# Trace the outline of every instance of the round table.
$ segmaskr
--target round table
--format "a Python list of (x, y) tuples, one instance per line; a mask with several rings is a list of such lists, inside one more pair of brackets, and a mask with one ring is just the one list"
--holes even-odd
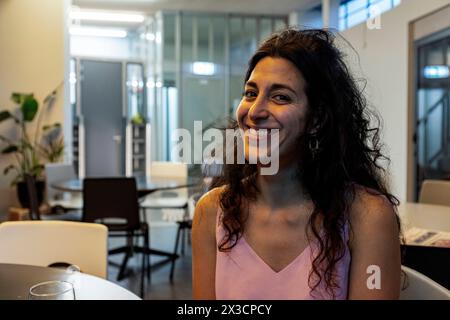
[(74, 283), (76, 300), (141, 300), (138, 296), (118, 285), (109, 281), (90, 275), (82, 273), (70, 274), (62, 269), (27, 265), (9, 264), (0, 264), (0, 300), (27, 300), (30, 287), (41, 282), (56, 280), (64, 280)]
[[(178, 178), (170, 177), (137, 177), (136, 182), (139, 196), (144, 196), (153, 192), (161, 190), (167, 190), (181, 188), (186, 187), (190, 187), (198, 185), (201, 181), (201, 179), (197, 177)], [(70, 192), (83, 192), (83, 179), (74, 179), (70, 180), (53, 183), (51, 186), (56, 189), (61, 191)]]

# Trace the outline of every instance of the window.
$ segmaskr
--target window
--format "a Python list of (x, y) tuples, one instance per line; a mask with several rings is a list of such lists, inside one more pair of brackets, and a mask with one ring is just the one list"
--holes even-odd
[(342, 0), (339, 10), (339, 30), (341, 31), (354, 26), (363, 22), (372, 17), (376, 14), (380, 14), (387, 11), (392, 9), (400, 4), (402, 0)]

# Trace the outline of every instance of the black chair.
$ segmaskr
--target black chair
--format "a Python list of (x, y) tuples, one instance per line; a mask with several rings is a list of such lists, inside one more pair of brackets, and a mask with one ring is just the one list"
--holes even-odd
[(41, 215), (40, 213), (37, 192), (36, 185), (36, 181), (35, 177), (31, 175), (26, 174), (24, 176), (27, 188), (29, 200), (29, 216), (31, 220), (53, 220), (76, 221), (81, 221), (82, 217), (81, 212), (77, 211), (59, 211), (53, 214)]
[[(147, 223), (140, 220), (139, 212), (138, 195), (135, 178), (85, 178), (83, 182), (83, 221), (101, 223), (108, 227), (110, 237), (127, 237), (127, 243), (125, 246), (109, 250), (109, 254), (125, 253), (124, 259), (121, 265), (117, 279), (120, 280), (124, 278), (126, 266), (129, 259), (135, 252), (139, 252), (143, 254), (142, 259), (141, 284), (140, 293), (144, 298), (144, 289), (145, 273), (147, 270), (147, 276), (150, 281), (149, 240), (149, 228)], [(134, 244), (135, 237), (143, 238), (144, 247), (140, 247)]]
[[(192, 228), (192, 220), (190, 219), (185, 219), (187, 220), (176, 221), (178, 225), (176, 237), (174, 250), (173, 254), (177, 256), (178, 256), (178, 248), (180, 240), (181, 240), (182, 244), (181, 255), (184, 255), (184, 250), (186, 237), (189, 237), (190, 235), (189, 233)], [(174, 271), (175, 267), (176, 259), (173, 259), (171, 265), (170, 274), (169, 278), (172, 283), (173, 281)]]

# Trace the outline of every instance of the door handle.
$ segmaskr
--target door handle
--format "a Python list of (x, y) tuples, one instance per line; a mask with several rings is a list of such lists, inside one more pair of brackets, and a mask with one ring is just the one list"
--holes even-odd
[(122, 136), (120, 135), (114, 135), (113, 137), (113, 141), (118, 144), (121, 144), (122, 140)]

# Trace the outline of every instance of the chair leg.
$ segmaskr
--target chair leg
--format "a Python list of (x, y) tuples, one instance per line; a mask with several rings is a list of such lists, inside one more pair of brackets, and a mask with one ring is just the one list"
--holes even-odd
[(118, 281), (122, 280), (125, 276), (125, 272), (129, 258), (132, 256), (133, 256), (133, 234), (130, 234), (127, 238), (127, 249), (125, 252), (125, 256), (120, 267), (119, 272), (117, 277), (117, 281)]
[[(146, 263), (147, 259), (146, 258), (146, 252), (143, 252), (142, 255), (142, 263), (141, 276), (140, 295), (143, 300), (145, 296), (145, 283)], [(146, 233), (144, 233), (144, 244), (147, 242), (146, 237)]]
[[(146, 267), (148, 283), (149, 285), (151, 282), (151, 269), (150, 258), (150, 254), (145, 253), (147, 267)], [(149, 227), (145, 234), (144, 245), (146, 251), (150, 251), (150, 229)]]
[[(174, 251), (174, 255), (177, 255), (178, 251), (178, 244), (180, 239), (181, 225), (180, 223), (178, 226), (176, 238)], [(170, 282), (173, 283), (173, 279), (175, 264), (177, 258), (173, 258), (172, 260), (170, 274)]]
[(181, 239), (181, 255), (184, 256), (185, 252), (185, 242), (186, 234), (184, 226), (183, 225), (181, 232), (182, 232)]
[(125, 276), (125, 271), (127, 264), (128, 261), (130, 256), (131, 256), (131, 250), (127, 250), (126, 254), (125, 255), (124, 259), (120, 267), (120, 269), (117, 277), (117, 281), (121, 281)]

